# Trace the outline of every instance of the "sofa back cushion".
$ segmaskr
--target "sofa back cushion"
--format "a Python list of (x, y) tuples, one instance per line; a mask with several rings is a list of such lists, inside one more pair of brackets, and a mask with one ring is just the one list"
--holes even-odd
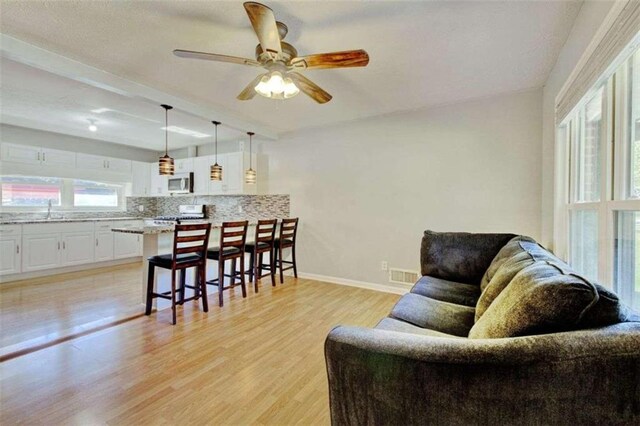
[(478, 285), (491, 262), (502, 247), (516, 235), (512, 234), (467, 233), (459, 232), (437, 232), (426, 230), (424, 234), (421, 247), (421, 275), (428, 275), (446, 280)]
[(515, 276), (521, 270), (537, 261), (548, 261), (555, 263), (562, 264), (563, 262), (529, 237), (518, 237), (511, 239), (495, 257), (483, 278), (489, 278), (489, 282), (485, 286), (481, 283), (481, 294), (476, 305), (475, 321), (478, 321), (491, 304), (496, 298), (507, 286)]
[(592, 308), (588, 310), (579, 323), (579, 328), (584, 328), (601, 327), (627, 321), (638, 321), (632, 318), (633, 312), (626, 306), (620, 302), (617, 295), (599, 284), (595, 284), (599, 297), (598, 301)]
[(537, 261), (519, 271), (506, 287), (496, 298), (470, 330), (469, 338), (499, 338), (548, 333), (579, 328), (585, 314), (598, 302), (599, 297), (596, 287), (587, 280), (574, 273), (564, 265), (545, 261)]

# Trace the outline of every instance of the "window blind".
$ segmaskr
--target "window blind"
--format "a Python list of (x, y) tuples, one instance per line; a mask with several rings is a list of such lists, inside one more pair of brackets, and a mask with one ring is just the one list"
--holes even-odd
[(591, 53), (589, 57), (575, 75), (572, 82), (556, 101), (556, 122), (560, 123), (566, 118), (584, 97), (587, 93), (607, 71), (610, 67), (615, 66), (614, 62), (636, 37), (640, 29), (640, 1), (634, 0), (628, 0), (620, 12)]

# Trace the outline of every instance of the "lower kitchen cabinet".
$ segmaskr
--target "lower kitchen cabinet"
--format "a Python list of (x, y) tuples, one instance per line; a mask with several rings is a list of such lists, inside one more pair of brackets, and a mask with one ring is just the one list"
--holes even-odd
[(94, 260), (94, 233), (92, 229), (91, 231), (71, 232), (61, 234), (62, 249), (60, 266), (68, 266), (89, 263)]
[(28, 272), (55, 268), (59, 266), (60, 262), (61, 241), (59, 233), (38, 233), (30, 235), (23, 235), (22, 272)]
[(96, 231), (95, 236), (95, 253), (94, 257), (95, 261), (106, 261), (114, 259), (114, 233), (109, 230), (106, 231)]
[(120, 233), (114, 233), (114, 246), (113, 255), (114, 259), (133, 257), (141, 255), (141, 250), (142, 244), (140, 235), (136, 234)]
[(22, 247), (21, 246), (21, 226), (3, 226), (0, 230), (0, 275), (14, 274), (21, 272)]

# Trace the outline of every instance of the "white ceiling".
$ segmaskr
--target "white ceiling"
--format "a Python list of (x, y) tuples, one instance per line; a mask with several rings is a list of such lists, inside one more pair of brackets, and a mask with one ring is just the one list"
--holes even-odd
[[(102, 89), (7, 59), (3, 58), (0, 69), (1, 93), (0, 122), (8, 124), (112, 142), (159, 151), (164, 149), (164, 110), (156, 103), (152, 103), (144, 99), (126, 96)], [(174, 133), (169, 134), (170, 150), (213, 141), (214, 127), (209, 120), (174, 108), (169, 114), (169, 126), (176, 126), (210, 136), (201, 138)], [(219, 127), (218, 134), (220, 142), (247, 139), (244, 133), (224, 125)], [(90, 120), (95, 120), (98, 131), (94, 133), (89, 131)]]
[[(286, 40), (304, 54), (364, 48), (372, 58), (367, 68), (309, 71), (305, 74), (335, 97), (328, 104), (318, 105), (302, 94), (291, 100), (275, 101), (256, 96), (252, 101), (239, 102), (235, 97), (260, 70), (252, 67), (177, 58), (170, 53), (176, 48), (252, 57), (257, 42), (241, 2), (185, 1), (30, 1), (2, 1), (0, 23), (3, 33), (84, 63), (192, 102), (219, 108), (281, 132), (324, 125), (397, 111), (457, 102), (463, 100), (542, 86), (569, 32), (581, 1), (415, 1), (411, 2), (299, 1), (274, 1), (266, 2), (290, 29)], [(40, 118), (53, 108), (70, 108), (69, 115), (55, 121), (82, 119), (63, 100), (47, 102), (32, 91), (29, 95), (12, 94), (22, 102), (13, 112), (26, 116), (33, 114)], [(89, 105), (104, 103), (102, 96), (85, 88), (79, 89)], [(39, 108), (29, 109), (29, 104), (37, 103)], [(46, 94), (48, 89), (37, 86)]]

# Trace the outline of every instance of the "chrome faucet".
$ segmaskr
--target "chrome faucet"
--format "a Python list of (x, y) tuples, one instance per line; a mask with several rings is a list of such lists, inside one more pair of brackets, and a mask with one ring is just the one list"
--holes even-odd
[(51, 217), (52, 199), (48, 199), (48, 204), (46, 220), (50, 220), (51, 218)]

